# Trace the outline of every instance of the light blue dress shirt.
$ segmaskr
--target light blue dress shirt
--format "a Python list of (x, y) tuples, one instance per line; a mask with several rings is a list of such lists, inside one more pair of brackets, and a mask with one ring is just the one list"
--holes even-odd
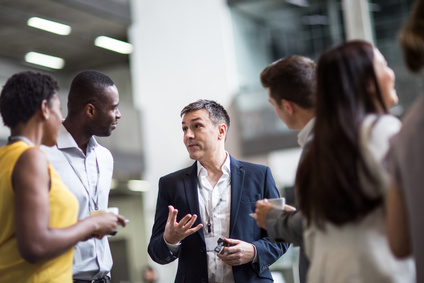
[[(113, 158), (109, 150), (98, 144), (94, 137), (90, 137), (87, 147), (85, 155), (66, 128), (62, 125), (59, 131), (57, 146), (49, 147), (41, 147), (46, 153), (51, 164), (58, 173), (62, 180), (69, 189), (77, 198), (79, 202), (79, 210), (78, 219), (82, 219), (90, 216), (90, 211), (94, 210), (97, 205), (100, 210), (108, 208), (108, 198), (110, 190), (113, 171)], [(74, 250), (73, 273), (74, 279), (89, 280), (110, 276), (110, 272), (113, 263), (107, 236), (102, 239), (92, 239), (80, 242), (76, 245)]]

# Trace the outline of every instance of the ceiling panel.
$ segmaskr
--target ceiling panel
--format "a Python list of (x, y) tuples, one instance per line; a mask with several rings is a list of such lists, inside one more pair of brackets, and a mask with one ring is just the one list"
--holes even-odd
[[(128, 63), (128, 55), (120, 54), (94, 46), (94, 40), (97, 36), (104, 35), (121, 40), (127, 41), (127, 32), (130, 21), (129, 0), (115, 0), (89, 1), (90, 5), (82, 1), (72, 0), (0, 0), (0, 57), (11, 59), (19, 63), (23, 63), (25, 54), (29, 51), (34, 51), (60, 57), (65, 59), (65, 68), (60, 72), (73, 72), (81, 69), (98, 68), (119, 64)], [(36, 16), (70, 25), (72, 29), (71, 35), (66, 36), (57, 35), (30, 27), (26, 23), (29, 18)]]

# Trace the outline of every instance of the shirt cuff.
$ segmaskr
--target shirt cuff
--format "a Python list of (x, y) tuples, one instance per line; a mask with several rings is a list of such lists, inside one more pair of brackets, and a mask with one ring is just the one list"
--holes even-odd
[(176, 244), (171, 244), (166, 241), (165, 238), (163, 238), (169, 250), (174, 254), (178, 253), (179, 250), (181, 245), (181, 242), (179, 242)]
[(254, 248), (254, 257), (252, 261), (252, 263), (258, 263), (258, 259), (256, 246), (253, 244), (252, 245)]

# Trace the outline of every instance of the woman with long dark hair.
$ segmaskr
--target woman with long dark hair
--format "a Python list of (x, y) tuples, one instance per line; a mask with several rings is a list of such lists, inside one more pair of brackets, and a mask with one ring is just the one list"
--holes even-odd
[(398, 102), (394, 85), (394, 73), (388, 66), (382, 54), (369, 43), (362, 41), (350, 41), (328, 50), (320, 56), (317, 67), (317, 92), (316, 121), (313, 140), (307, 153), (300, 165), (296, 178), (300, 208), (306, 221), (306, 228), (304, 234), (306, 251), (311, 261), (311, 265), (308, 273), (307, 282), (410, 282), (414, 277), (410, 260), (401, 262), (395, 259), (390, 252), (385, 231), (383, 201), (388, 177), (381, 168), (380, 162), (387, 151), (389, 139), (399, 131), (400, 123), (398, 119), (388, 114), (388, 109)]

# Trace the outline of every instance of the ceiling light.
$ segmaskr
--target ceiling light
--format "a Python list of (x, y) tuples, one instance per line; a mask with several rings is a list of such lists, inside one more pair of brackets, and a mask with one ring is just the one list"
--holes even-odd
[(149, 190), (150, 189), (150, 185), (148, 181), (142, 180), (128, 180), (127, 183), (129, 190), (139, 192), (145, 192)]
[(46, 67), (54, 69), (61, 69), (65, 66), (65, 61), (61, 58), (53, 56), (43, 54), (35, 52), (30, 52), (25, 55), (25, 60), (26, 62)]
[(33, 17), (29, 19), (28, 18), (27, 25), (29, 26), (43, 30), (53, 33), (61, 35), (69, 35), (71, 31), (71, 27), (67, 25), (48, 20), (37, 17)]
[(132, 44), (122, 41), (105, 36), (100, 36), (95, 39), (95, 45), (99, 47), (123, 54), (129, 54), (132, 52), (133, 48)]

